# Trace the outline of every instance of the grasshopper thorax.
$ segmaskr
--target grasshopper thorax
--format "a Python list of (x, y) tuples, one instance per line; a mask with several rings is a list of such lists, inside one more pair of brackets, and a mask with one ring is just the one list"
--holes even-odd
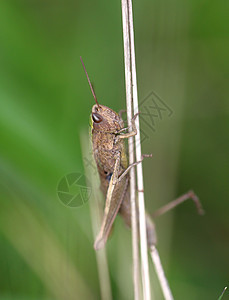
[(94, 131), (98, 131), (106, 133), (115, 133), (124, 127), (124, 123), (122, 119), (116, 112), (109, 108), (103, 105), (99, 104), (99, 107), (96, 103), (92, 108), (91, 118), (92, 122), (92, 126)]

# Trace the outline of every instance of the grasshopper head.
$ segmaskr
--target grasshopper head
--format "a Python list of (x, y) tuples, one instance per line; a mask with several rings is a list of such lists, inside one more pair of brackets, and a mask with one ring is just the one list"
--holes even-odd
[(116, 112), (109, 108), (103, 105), (99, 104), (99, 107), (96, 103), (92, 108), (91, 118), (92, 120), (92, 125), (94, 130), (108, 132), (113, 133), (123, 128), (124, 127), (124, 123), (122, 119)]
[(85, 66), (81, 57), (80, 57), (84, 70), (86, 74), (89, 85), (95, 101), (96, 103), (92, 108), (91, 120), (91, 124), (94, 130), (97, 131), (105, 132), (114, 133), (124, 127), (124, 123), (121, 117), (115, 112), (111, 109), (105, 106), (98, 103), (93, 87), (90, 80)]

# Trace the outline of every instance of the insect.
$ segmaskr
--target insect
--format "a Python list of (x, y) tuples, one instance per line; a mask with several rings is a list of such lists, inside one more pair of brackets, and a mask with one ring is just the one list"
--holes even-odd
[[(129, 128), (124, 128), (124, 122), (121, 116), (121, 112), (117, 113), (110, 108), (98, 103), (96, 96), (84, 64), (81, 57), (80, 58), (85, 72), (94, 98), (96, 103), (92, 108), (91, 116), (92, 138), (93, 152), (101, 183), (101, 188), (106, 198), (105, 205), (104, 214), (100, 231), (95, 241), (94, 245), (95, 251), (103, 248), (108, 238), (114, 221), (118, 212), (122, 216), (127, 226), (131, 227), (131, 210), (129, 188), (129, 170), (137, 164), (142, 162), (143, 158), (152, 155), (143, 155), (141, 160), (130, 165), (128, 165), (128, 161), (126, 153), (125, 144), (124, 140), (137, 134), (135, 123), (136, 114), (132, 120), (132, 131), (128, 132), (124, 132)], [(148, 214), (146, 214), (146, 220), (147, 240), (149, 246), (154, 245), (156, 242), (155, 226), (152, 220)], [(195, 193), (189, 192), (159, 210), (154, 214), (156, 216), (161, 214), (189, 198), (193, 198), (195, 204), (197, 200), (199, 206), (198, 198), (194, 200)]]
[[(92, 108), (91, 118), (92, 128), (92, 143), (94, 156), (100, 178), (102, 191), (106, 197), (104, 215), (100, 231), (94, 244), (94, 248), (97, 250), (103, 248), (106, 242), (112, 227), (112, 225), (117, 214), (119, 212), (128, 226), (131, 226), (131, 211), (129, 189), (129, 176), (128, 171), (135, 165), (143, 160), (144, 156), (143, 155), (142, 160), (132, 165), (128, 166), (128, 161), (126, 153), (125, 144), (124, 140), (136, 134), (137, 132), (135, 122), (136, 114), (132, 120), (132, 132), (123, 133), (128, 128), (124, 128), (124, 122), (119, 112), (119, 114), (112, 110), (112, 109), (98, 103), (95, 93), (83, 62), (81, 57), (81, 59), (90, 87), (96, 103)], [(149, 217), (147, 219), (147, 231), (150, 242), (155, 244), (154, 226)]]

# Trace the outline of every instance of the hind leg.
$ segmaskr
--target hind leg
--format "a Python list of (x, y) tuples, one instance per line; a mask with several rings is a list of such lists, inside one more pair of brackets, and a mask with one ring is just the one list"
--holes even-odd
[(156, 211), (152, 214), (153, 217), (157, 217), (176, 207), (178, 205), (189, 199), (193, 200), (196, 206), (197, 210), (197, 212), (201, 215), (205, 214), (204, 213), (204, 211), (197, 195), (196, 195), (192, 190), (184, 194), (178, 198), (170, 202)]

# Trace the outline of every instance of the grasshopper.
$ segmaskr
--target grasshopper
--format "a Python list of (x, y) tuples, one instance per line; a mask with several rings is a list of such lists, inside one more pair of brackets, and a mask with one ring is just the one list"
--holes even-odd
[[(135, 123), (136, 114), (132, 120), (132, 130), (129, 132), (124, 132), (130, 128), (124, 128), (124, 122), (122, 118), (122, 111), (118, 114), (110, 108), (103, 105), (99, 104), (84, 64), (81, 57), (80, 58), (92, 93), (96, 103), (92, 108), (91, 117), (92, 138), (93, 152), (99, 175), (101, 183), (101, 189), (106, 198), (105, 205), (104, 214), (100, 231), (95, 241), (94, 246), (95, 250), (98, 250), (104, 247), (111, 231), (112, 226), (118, 212), (123, 218), (127, 226), (131, 227), (131, 210), (129, 188), (129, 170), (137, 164), (142, 162), (143, 158), (151, 156), (152, 155), (143, 155), (141, 160), (130, 165), (128, 163), (125, 146), (125, 140), (137, 134)], [(162, 208), (155, 212), (154, 216), (160, 215), (182, 202), (190, 198), (192, 198), (195, 202), (199, 211), (202, 209), (197, 197), (192, 191), (190, 191)], [(152, 220), (148, 214), (146, 214), (146, 219), (147, 241), (149, 247), (156, 244), (155, 226)]]

